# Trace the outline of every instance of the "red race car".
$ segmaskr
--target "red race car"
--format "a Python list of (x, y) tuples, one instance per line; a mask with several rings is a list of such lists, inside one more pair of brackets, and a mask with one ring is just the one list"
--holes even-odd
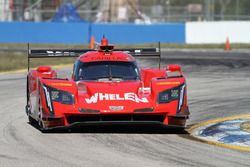
[(64, 57), (77, 57), (73, 69), (72, 78), (68, 79), (58, 78), (55, 70), (48, 66), (40, 66), (35, 69), (29, 70), (27, 77), (27, 99), (26, 112), (31, 124), (38, 123), (41, 131), (61, 127), (70, 127), (75, 125), (110, 124), (158, 124), (182, 128), (184, 128), (186, 121), (189, 116), (189, 112), (187, 100), (186, 82), (179, 65), (172, 64), (168, 65), (164, 68), (157, 68), (145, 68), (139, 69), (135, 60), (136, 57), (153, 57), (161, 59), (160, 48), (128, 49), (114, 49), (114, 45), (109, 45), (107, 39), (103, 38), (97, 50), (86, 49), (84, 50), (57, 50), (53, 49), (45, 50), (33, 50), (29, 49), (28, 58), (28, 63), (33, 58)]

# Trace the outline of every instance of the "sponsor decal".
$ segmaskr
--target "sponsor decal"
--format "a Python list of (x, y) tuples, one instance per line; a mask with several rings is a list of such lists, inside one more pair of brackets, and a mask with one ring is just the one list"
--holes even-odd
[(143, 97), (144, 98), (140, 98), (134, 93), (124, 93), (123, 95), (117, 94), (101, 93), (96, 93), (89, 98), (85, 98), (86, 103), (90, 104), (93, 103), (97, 103), (99, 101), (120, 101), (118, 100), (123, 101), (132, 101), (138, 103), (148, 103), (148, 102), (147, 98)]
[(91, 60), (96, 61), (110, 60), (124, 60), (124, 58), (123, 57), (113, 56), (101, 56), (103, 57), (100, 56), (98, 57), (91, 57)]
[(49, 50), (45, 52), (49, 55), (47, 56), (61, 56), (59, 55), (68, 56), (74, 56), (75, 54), (75, 52), (61, 51), (52, 51)]
[(157, 85), (177, 85), (181, 83), (179, 82), (161, 82), (157, 83)]
[(124, 108), (124, 106), (109, 106), (109, 109), (112, 110), (117, 111), (125, 109)]

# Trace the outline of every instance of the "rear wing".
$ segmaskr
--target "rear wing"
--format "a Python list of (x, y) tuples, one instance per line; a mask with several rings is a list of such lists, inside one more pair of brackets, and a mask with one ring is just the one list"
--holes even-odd
[[(28, 50), (27, 48), (28, 56), (28, 72), (30, 68), (30, 59), (37, 58), (55, 58), (62, 57), (60, 58), (71, 57), (78, 57), (83, 54), (90, 51), (98, 51), (94, 49), (30, 49), (29, 43), (28, 45)], [(106, 51), (120, 51), (125, 52), (137, 58), (157, 58), (159, 61), (159, 67), (160, 69), (161, 61), (161, 54), (160, 43), (158, 43), (158, 48), (135, 48), (121, 49), (103, 50)]]
[(161, 56), (160, 43), (158, 48), (139, 48), (123, 49), (113, 49), (113, 51), (122, 51), (127, 53), (131, 55), (136, 58), (154, 58), (158, 59), (158, 66), (160, 70), (161, 64)]
[(133, 56), (134, 57), (151, 58), (157, 58), (161, 56), (160, 51), (160, 49), (158, 48), (139, 48), (125, 49), (121, 48), (123, 49), (113, 49), (113, 51), (122, 51), (127, 53)]
[(62, 57), (60, 58), (71, 57), (78, 57), (80, 55), (90, 51), (96, 51), (92, 49), (30, 49), (29, 43), (28, 45), (27, 53), (28, 55), (28, 72), (30, 68), (30, 59), (37, 58), (55, 58)]

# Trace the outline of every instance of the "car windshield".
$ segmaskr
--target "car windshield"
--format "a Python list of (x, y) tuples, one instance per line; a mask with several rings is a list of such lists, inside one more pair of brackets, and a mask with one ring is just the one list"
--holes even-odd
[(119, 62), (106, 61), (102, 62), (91, 62), (85, 63), (83, 62), (79, 62), (75, 70), (75, 80), (89, 80), (106, 81), (110, 81), (119, 80), (117, 81), (126, 80), (138, 80), (139, 78), (139, 72), (137, 67), (135, 63), (133, 62)]

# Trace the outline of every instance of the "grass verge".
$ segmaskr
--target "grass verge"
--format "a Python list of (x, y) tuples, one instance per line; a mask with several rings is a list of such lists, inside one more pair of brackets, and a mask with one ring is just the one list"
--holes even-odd
[[(28, 64), (27, 53), (23, 52), (0, 52), (0, 72), (13, 71), (23, 69), (27, 69)], [(31, 59), (31, 68), (40, 65), (54, 65), (69, 64), (73, 64), (75, 60), (75, 58), (44, 58), (42, 59)], [(57, 49), (55, 48), (62, 49), (70, 49), (83, 48), (87, 48), (87, 46), (85, 45), (70, 45), (50, 44), (32, 44), (31, 43), (30, 48), (36, 48), (34, 49), (43, 48)], [(3, 50), (18, 50), (25, 51), (27, 48), (27, 44), (0, 44), (0, 51)]]
[[(26, 69), (28, 65), (27, 59), (27, 55), (23, 54), (1, 54), (0, 57), (0, 72), (13, 71), (13, 70)], [(73, 64), (75, 60), (75, 58), (44, 58), (42, 59), (32, 59), (31, 62), (31, 67), (35, 67), (41, 65), (50, 65), (69, 64)]]
[[(0, 52), (0, 72), (10, 71), (22, 69), (26, 69), (27, 67), (27, 56), (25, 52)], [(170, 44), (162, 43), (161, 46), (163, 48), (187, 49), (222, 49), (224, 48), (224, 44), (209, 45), (210, 44), (191, 45), (193, 44)], [(75, 59), (73, 58), (48, 58), (43, 59), (40, 59), (32, 60), (31, 67), (35, 67), (39, 65), (52, 65), (67, 64), (71, 64), (73, 63)], [(50, 44), (33, 44), (29, 46), (31, 47), (29, 48), (52, 48), (50, 49), (57, 48), (61, 49), (64, 48), (72, 49), (79, 48), (86, 48), (89, 46), (85, 45), (72, 45)], [(0, 50), (2, 49), (17, 50), (23, 50), (27, 49), (27, 44), (0, 44)], [(143, 47), (157, 47), (157, 43), (152, 44), (130, 45), (118, 45), (115, 47), (120, 48)], [(250, 44), (231, 44), (232, 49), (250, 49)]]

